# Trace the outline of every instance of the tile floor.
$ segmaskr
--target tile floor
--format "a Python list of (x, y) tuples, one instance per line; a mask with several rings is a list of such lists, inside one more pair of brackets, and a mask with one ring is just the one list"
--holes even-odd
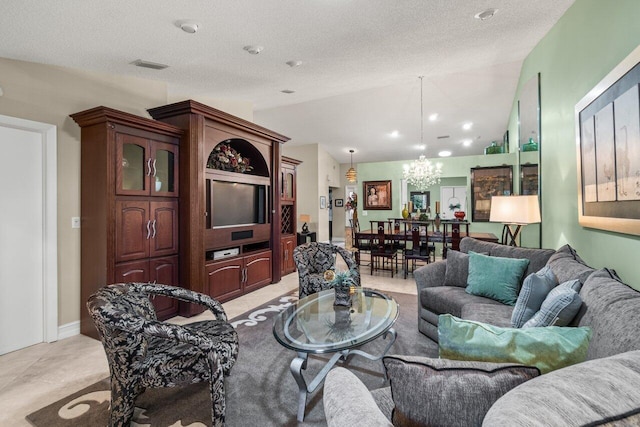
[[(28, 414), (108, 376), (108, 367), (102, 346), (100, 342), (82, 335), (78, 335), (52, 343), (43, 343), (0, 356), (0, 426), (31, 426), (24, 417)], [(285, 293), (298, 287), (297, 273), (286, 275), (279, 283), (270, 285), (236, 299), (223, 304), (226, 312), (230, 319)], [(392, 280), (389, 272), (377, 272), (373, 275), (369, 275), (369, 267), (363, 265), (361, 269), (362, 285), (366, 287), (402, 293), (416, 294), (415, 283), (411, 275), (404, 281), (401, 270)], [(208, 314), (204, 313), (191, 319), (174, 318), (177, 323), (189, 322)]]

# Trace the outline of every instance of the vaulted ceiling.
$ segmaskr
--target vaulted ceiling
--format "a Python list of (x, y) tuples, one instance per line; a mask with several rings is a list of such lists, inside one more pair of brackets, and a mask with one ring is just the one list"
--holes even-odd
[[(407, 0), (137, 0), (133, 1), (75, 0), (4, 0), (0, 21), (0, 57), (166, 81), (172, 96), (197, 96), (244, 101), (254, 104), (254, 121), (292, 138), (291, 146), (318, 142), (339, 162), (349, 162), (349, 149), (354, 149), (356, 162), (412, 159), (423, 153), (434, 158), (440, 150), (450, 150), (454, 156), (478, 154), (493, 140), (501, 140), (506, 129), (523, 60), (575, 0)], [(130, 63), (139, 59), (170, 66), (162, 71), (138, 67)], [(493, 17), (484, 20), (473, 17), (489, 9), (496, 9)], [(424, 130), (421, 139), (421, 79), (422, 75)], [(180, 25), (198, 25), (195, 33), (184, 32)], [(247, 47), (262, 47), (259, 54), (250, 54)], [(473, 123), (470, 130), (462, 130), (463, 123)], [(433, 112), (439, 114), (435, 122), (428, 119)], [(298, 66), (287, 65), (287, 61), (302, 61)]]

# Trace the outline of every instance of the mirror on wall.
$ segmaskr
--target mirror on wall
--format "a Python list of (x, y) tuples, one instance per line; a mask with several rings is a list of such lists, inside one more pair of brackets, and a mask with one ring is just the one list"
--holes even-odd
[[(540, 119), (541, 115), (540, 92), (540, 75), (539, 73), (522, 86), (518, 102), (518, 169), (516, 175), (518, 177), (516, 191), (522, 195), (538, 195), (541, 209), (541, 177), (540, 173), (541, 163), (540, 151), (541, 147), (541, 130)], [(524, 227), (521, 236), (521, 246), (540, 248), (542, 241), (542, 223), (538, 224), (531, 224)]]

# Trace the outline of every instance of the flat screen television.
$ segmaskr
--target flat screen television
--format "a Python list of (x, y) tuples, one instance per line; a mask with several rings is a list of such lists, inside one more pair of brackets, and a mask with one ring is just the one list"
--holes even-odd
[(211, 220), (210, 226), (213, 228), (218, 227), (225, 227), (266, 223), (266, 214), (267, 190), (265, 185), (260, 185), (219, 181), (211, 180), (207, 180), (208, 205), (208, 209)]

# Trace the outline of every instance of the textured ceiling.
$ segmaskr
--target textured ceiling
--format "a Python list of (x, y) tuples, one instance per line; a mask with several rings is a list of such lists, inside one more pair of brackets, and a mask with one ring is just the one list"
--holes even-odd
[[(293, 138), (290, 145), (321, 143), (339, 162), (349, 162), (348, 149), (355, 149), (354, 161), (408, 160), (423, 152), (414, 147), (420, 143), (420, 75), (424, 75), (424, 114), (439, 113), (439, 120), (432, 123), (425, 119), (424, 134), (428, 158), (447, 147), (457, 155), (478, 154), (492, 140), (501, 140), (507, 124), (522, 61), (575, 0), (260, 0), (139, 0), (131, 1), (77, 0), (3, 0), (0, 18), (0, 57), (166, 81), (172, 96), (197, 96), (253, 102), (256, 122)], [(135, 67), (129, 64), (138, 59), (170, 65), (168, 69), (157, 71)], [(189, 19), (199, 23), (198, 33), (188, 35), (179, 28), (178, 21)], [(488, 8), (498, 8), (496, 16), (483, 22), (473, 16)], [(247, 45), (261, 45), (265, 49), (257, 56), (242, 50)], [(460, 127), (466, 120), (475, 123), (471, 131), (463, 132)], [(293, 59), (304, 62), (293, 69), (284, 63)], [(463, 147), (461, 140), (470, 138), (474, 141), (471, 147)], [(394, 140), (387, 135), (394, 129), (401, 135)], [(282, 94), (283, 89), (295, 90), (294, 94)]]

